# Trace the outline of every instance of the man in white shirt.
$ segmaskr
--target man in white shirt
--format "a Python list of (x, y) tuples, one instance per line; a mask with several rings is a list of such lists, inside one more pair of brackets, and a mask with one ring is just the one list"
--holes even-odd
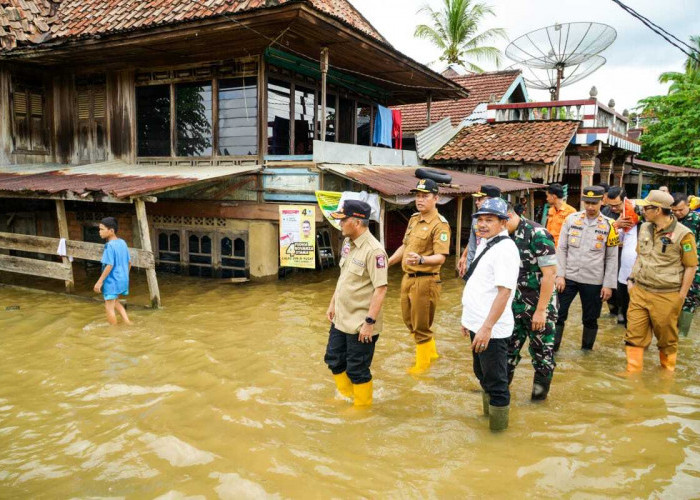
[(514, 320), (511, 305), (517, 285), (520, 263), (520, 256), (516, 245), (509, 236), (506, 226), (508, 216), (507, 203), (499, 198), (486, 200), (476, 214), (477, 234), (481, 239), (475, 258), (465, 276), (466, 284), (463, 294), (462, 334), (470, 337), (472, 343), (474, 372), (483, 390), (483, 404), (484, 414), (489, 416), (491, 431), (505, 430), (508, 425), (510, 399), (507, 362), (509, 340), (513, 332)]

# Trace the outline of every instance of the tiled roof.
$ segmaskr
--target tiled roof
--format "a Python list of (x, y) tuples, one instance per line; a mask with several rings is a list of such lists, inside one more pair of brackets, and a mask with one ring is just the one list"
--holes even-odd
[[(520, 74), (519, 70), (510, 70), (461, 76), (444, 75), (469, 91), (469, 97), (464, 99), (433, 102), (431, 106), (431, 122), (435, 123), (446, 117), (450, 117), (454, 127), (472, 113), (479, 104), (489, 102), (493, 96), (496, 101), (500, 100)], [(398, 106), (394, 109), (402, 110), (402, 125), (404, 133), (414, 133), (427, 128), (427, 103)]]
[(317, 10), (332, 16), (381, 41), (387, 42), (366, 19), (346, 0), (0, 0), (0, 50), (8, 51), (19, 45), (37, 44), (47, 40), (87, 37), (148, 28), (273, 7), (290, 3), (308, 3)]
[(463, 128), (449, 143), (441, 148), (430, 160), (435, 161), (448, 161), (452, 162), (469, 161), (518, 161), (532, 163), (553, 164), (565, 150), (580, 125), (579, 121), (561, 121), (506, 122), (479, 124)]

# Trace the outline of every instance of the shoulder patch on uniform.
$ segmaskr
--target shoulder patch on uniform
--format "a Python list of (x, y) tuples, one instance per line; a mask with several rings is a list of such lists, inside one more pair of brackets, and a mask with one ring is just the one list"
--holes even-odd
[(692, 251), (692, 244), (688, 243), (684, 243), (683, 246), (683, 248), (684, 252), (688, 252)]
[(381, 254), (380, 255), (376, 255), (376, 268), (378, 269), (382, 269), (386, 268), (386, 259), (385, 255)]
[(440, 241), (445, 242), (449, 241), (448, 240), (448, 234), (446, 232), (442, 232), (440, 235)]
[(448, 221), (443, 215), (439, 214), (438, 215), (438, 216), (441, 222), (446, 223), (448, 223)]

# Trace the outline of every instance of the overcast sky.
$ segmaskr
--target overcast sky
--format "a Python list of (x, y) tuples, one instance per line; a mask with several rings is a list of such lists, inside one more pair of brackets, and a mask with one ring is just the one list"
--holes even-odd
[[(562, 89), (561, 99), (585, 99), (592, 85), (597, 86), (599, 101), (606, 103), (614, 97), (617, 109), (634, 108), (641, 97), (666, 93), (666, 88), (658, 83), (658, 75), (665, 71), (681, 71), (686, 56), (661, 38), (610, 0), (480, 0), (493, 7), (496, 16), (489, 19), (484, 28), (500, 27), (505, 29), (510, 41), (530, 31), (557, 23), (581, 21), (594, 21), (609, 24), (617, 30), (617, 40), (602, 54), (607, 60), (607, 64), (586, 79)], [(415, 25), (428, 22), (427, 16), (417, 13), (426, 0), (350, 0), (388, 40), (394, 47), (422, 63), (429, 64), (437, 60), (440, 53), (427, 41), (414, 39)], [(686, 41), (690, 35), (700, 35), (700, 0), (627, 0), (625, 3), (678, 37)], [(548, 91), (531, 91), (531, 98), (549, 100)], [(427, 0), (434, 9), (442, 6), (443, 0)], [(430, 66), (439, 72), (445, 67), (439, 62)], [(506, 40), (495, 44), (503, 51), (508, 44)], [(481, 66), (488, 70), (497, 69), (492, 65), (484, 62)], [(502, 69), (512, 63), (505, 59)]]

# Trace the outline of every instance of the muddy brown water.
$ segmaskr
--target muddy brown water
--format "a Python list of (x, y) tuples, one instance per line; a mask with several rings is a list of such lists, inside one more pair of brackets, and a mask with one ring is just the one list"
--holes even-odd
[[(323, 316), (337, 275), (332, 271), (299, 275), (275, 283), (235, 285), (170, 276), (160, 277), (165, 308), (158, 311), (131, 308), (134, 326), (108, 327), (101, 304), (0, 286), (0, 498), (120, 498), (453, 498), (476, 497), (517, 498), (700, 498), (700, 321), (696, 321), (691, 338), (681, 340), (677, 374), (671, 378), (659, 375), (656, 349), (648, 351), (643, 376), (626, 381), (613, 375), (624, 368), (623, 331), (609, 315), (601, 318), (602, 329), (594, 353), (581, 353), (578, 305), (572, 312), (549, 399), (543, 405), (529, 402), (532, 374), (527, 353), (514, 380), (510, 430), (493, 436), (480, 412), (481, 398), (472, 372), (469, 345), (458, 332), (462, 281), (446, 276), (436, 326), (441, 357), (428, 374), (416, 379), (406, 374), (414, 348), (401, 322), (398, 294), (400, 274), (393, 272), (386, 307), (386, 329), (380, 338), (374, 362), (375, 404), (370, 410), (357, 411), (337, 397), (323, 358), (328, 326)], [(146, 303), (145, 279), (136, 275), (132, 303)]]

